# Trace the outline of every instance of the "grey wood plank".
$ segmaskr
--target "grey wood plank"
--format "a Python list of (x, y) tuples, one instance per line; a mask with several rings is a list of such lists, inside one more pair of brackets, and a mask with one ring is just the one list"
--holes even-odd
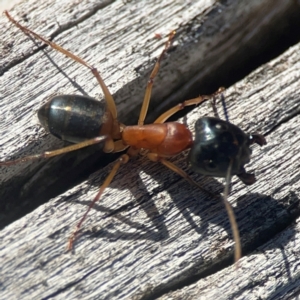
[[(164, 289), (173, 287), (198, 273), (204, 273), (232, 256), (233, 246), (227, 216), (221, 204), (208, 199), (206, 195), (190, 186), (174, 174), (141, 158), (123, 167), (112, 184), (86, 222), (73, 254), (64, 251), (67, 239), (74, 225), (86, 209), (86, 205), (96, 192), (110, 167), (104, 169), (73, 189), (41, 206), (31, 214), (5, 228), (1, 233), (1, 244), (3, 297), (28, 297), (35, 298), (55, 296), (59, 299), (74, 297), (95, 298), (142, 298)], [(230, 200), (234, 207), (242, 237), (243, 248), (247, 252), (274, 235), (278, 231), (292, 222), (299, 213), (299, 147), (296, 133), (299, 128), (299, 91), (295, 88), (299, 82), (299, 44), (282, 56), (259, 69), (227, 91), (227, 101), (231, 119), (244, 128), (267, 133), (268, 145), (261, 150), (256, 148), (248, 169), (256, 170), (258, 183), (248, 188), (234, 179)], [(185, 121), (191, 126), (196, 119), (207, 112), (207, 107), (201, 106), (190, 112)], [(223, 189), (215, 179), (207, 179), (193, 175), (194, 179), (204, 184), (206, 188), (214, 190)], [(185, 164), (185, 156), (181, 155), (174, 160), (182, 168)], [(107, 216), (115, 211), (114, 216)]]
[(232, 266), (205, 278), (196, 283), (166, 294), (158, 299), (258, 299), (298, 299), (300, 294), (299, 249), (300, 234), (299, 217), (293, 224), (265, 244), (249, 255), (240, 260), (238, 269)]
[[(137, 119), (147, 80), (155, 59), (161, 50), (164, 40), (156, 40), (155, 34), (167, 35), (174, 28), (178, 30), (173, 48), (164, 61), (155, 84), (149, 112), (148, 123), (168, 107), (185, 99), (194, 97), (201, 93), (211, 93), (221, 86), (229, 86), (258, 63), (265, 52), (280, 48), (286, 36), (299, 37), (299, 31), (294, 29), (299, 27), (299, 2), (282, 0), (229, 1), (225, 2), (202, 0), (189, 2), (183, 1), (147, 1), (146, 4), (140, 1), (81, 1), (77, 3), (66, 1), (43, 3), (32, 1), (19, 4), (11, 13), (25, 25), (65, 46), (99, 68), (116, 101), (121, 122), (132, 125)], [(54, 94), (69, 93), (87, 94), (101, 101), (102, 93), (89, 72), (77, 64), (48, 49), (42, 52), (43, 46), (37, 46), (6, 20), (4, 16), (0, 18), (1, 34), (1, 58), (0, 62), (1, 132), (0, 159), (2, 160), (40, 152), (61, 147), (63, 143), (45, 133), (38, 124), (35, 111)], [(50, 160), (18, 165), (1, 171), (0, 196), (1, 212), (0, 228), (43, 203), (81, 181), (94, 171), (101, 168), (115, 158), (108, 155), (102, 156), (98, 146)]]
[[(85, 181), (41, 206), (31, 213), (3, 229), (0, 234), (1, 244), (0, 253), (2, 264), (1, 273), (2, 289), (0, 293), (3, 298), (22, 298), (37, 299), (54, 297), (58, 299), (83, 297), (87, 299), (136, 298), (154, 297), (197, 275), (202, 276), (223, 264), (228, 264), (231, 260), (233, 245), (229, 223), (222, 204), (208, 199), (206, 195), (190, 186), (175, 174), (143, 158), (138, 158), (122, 168), (112, 184), (90, 215), (75, 246), (75, 253), (65, 253), (66, 241), (74, 225), (83, 213), (111, 166), (106, 167), (91, 176)], [(248, 253), (292, 222), (299, 214), (299, 146), (296, 134), (299, 129), (299, 48), (298, 44), (273, 61), (263, 66), (226, 91), (226, 99), (231, 121), (249, 132), (258, 131), (267, 135), (268, 145), (261, 149), (255, 148), (252, 160), (247, 169), (256, 171), (258, 182), (254, 186), (246, 187), (234, 178), (230, 201), (235, 208), (241, 233), (244, 252)], [(35, 125), (26, 125), (32, 117), (14, 107), (5, 114), (5, 118), (10, 115), (21, 120), (25, 116), (25, 121), (19, 125), (24, 131), (25, 143), (36, 144), (40, 134), (45, 138), (45, 133)], [(196, 119), (211, 112), (209, 106), (204, 105), (195, 109), (182, 120), (192, 129)], [(212, 191), (222, 191), (223, 187), (219, 180), (206, 178), (193, 174), (193, 178)], [(185, 169), (186, 154), (182, 154), (172, 160)], [(14, 175), (12, 169), (1, 169), (1, 180)], [(0, 137), (6, 145), (15, 133), (6, 136), (7, 126)], [(78, 66), (67, 63), (70, 74)], [(7, 157), (10, 148), (3, 148), (3, 157)], [(42, 149), (45, 142), (41, 146), (37, 145), (27, 151)], [(88, 91), (92, 80), (87, 80), (85, 87)], [(165, 62), (172, 61), (173, 51)], [(37, 59), (38, 53), (27, 59)], [(20, 150), (25, 146), (19, 140)], [(32, 103), (24, 108), (30, 110)], [(169, 66), (163, 65), (166, 69), (170, 72)], [(36, 63), (43, 58), (42, 53)], [(19, 111), (20, 115), (12, 115)]]
[[(25, 25), (48, 37), (56, 37), (56, 42), (80, 55), (90, 63), (97, 66), (117, 103), (120, 120), (126, 124), (135, 123), (143, 98), (147, 81), (155, 59), (162, 50), (165, 39), (159, 40), (155, 39), (155, 32), (165, 36), (184, 21), (183, 16), (186, 15), (187, 21), (211, 7), (212, 1), (200, 1), (187, 5), (183, 2), (165, 1), (152, 1), (146, 5), (139, 1), (128, 2), (116, 1), (91, 2), (81, 1), (78, 5), (66, 1), (52, 4), (45, 9), (45, 5), (24, 3), (11, 13)], [(101, 100), (102, 94), (98, 84), (89, 71), (59, 54), (47, 49), (45, 54), (3, 16), (1, 20), (1, 26), (4, 30), (3, 44), (0, 70), (4, 72), (1, 78), (2, 107), (1, 124), (1, 160), (31, 154), (62, 147), (63, 143), (45, 132), (39, 125), (36, 116), (36, 110), (52, 96), (58, 94), (86, 94)], [(46, 200), (73, 185), (80, 176), (93, 169), (95, 164), (99, 168), (109, 160), (109, 155), (101, 156), (101, 147), (94, 147), (51, 160), (22, 164), (3, 170), (1, 177), (1, 195), (3, 210), (2, 226), (18, 216), (25, 208), (30, 209), (42, 199)], [(164, 88), (171, 85), (172, 80), (177, 82), (176, 86), (180, 85), (181, 79), (179, 75), (168, 76), (166, 64), (173, 65), (170, 57), (163, 65), (153, 92), (153, 98), (158, 102), (172, 90)], [(32, 8), (29, 12), (24, 9), (28, 5)], [(163, 18), (166, 10), (168, 12), (167, 19)], [(168, 79), (166, 84), (163, 79)]]

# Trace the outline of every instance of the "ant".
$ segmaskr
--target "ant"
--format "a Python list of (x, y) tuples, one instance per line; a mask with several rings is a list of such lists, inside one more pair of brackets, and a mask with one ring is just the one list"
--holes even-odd
[[(126, 126), (118, 121), (116, 105), (98, 70), (76, 55), (25, 27), (11, 17), (7, 10), (4, 13), (11, 22), (26, 34), (40, 40), (46, 44), (89, 69), (97, 80), (104, 94), (105, 104), (87, 96), (71, 95), (60, 95), (52, 98), (38, 110), (38, 117), (42, 126), (53, 135), (64, 140), (75, 144), (59, 149), (0, 163), (0, 166), (9, 166), (22, 162), (51, 157), (103, 142), (103, 149), (105, 153), (127, 151), (119, 157), (83, 216), (76, 226), (68, 241), (68, 250), (71, 250), (78, 233), (89, 212), (110, 184), (121, 165), (125, 164), (133, 157), (139, 154), (146, 155), (152, 162), (159, 162), (178, 174), (192, 184), (214, 197), (216, 196), (205, 190), (185, 172), (167, 159), (184, 151), (190, 149), (188, 156), (188, 164), (195, 172), (216, 177), (226, 177), (226, 182), (223, 200), (229, 216), (235, 242), (235, 262), (241, 257), (241, 249), (238, 229), (232, 207), (227, 200), (232, 175), (237, 175), (244, 184), (249, 185), (256, 181), (254, 174), (246, 173), (244, 165), (250, 161), (251, 150), (249, 146), (255, 143), (261, 146), (266, 144), (265, 138), (258, 133), (247, 135), (238, 127), (226, 121), (221, 120), (217, 113), (215, 97), (220, 94), (224, 102), (223, 87), (211, 95), (203, 95), (183, 102), (166, 111), (155, 120), (153, 124), (143, 125), (148, 109), (154, 80), (158, 72), (162, 60), (171, 45), (175, 31), (170, 33), (163, 49), (155, 64), (148, 80), (144, 98), (137, 125), (131, 126)], [(183, 124), (176, 122), (166, 122), (168, 118), (188, 106), (197, 105), (212, 98), (215, 117), (202, 117), (195, 123), (195, 140), (189, 129)]]

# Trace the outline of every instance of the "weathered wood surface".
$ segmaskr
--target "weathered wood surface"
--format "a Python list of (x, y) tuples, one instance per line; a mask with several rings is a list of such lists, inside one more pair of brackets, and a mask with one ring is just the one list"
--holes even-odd
[[(136, 298), (154, 297), (192, 280), (196, 274), (202, 276), (231, 261), (233, 246), (229, 223), (222, 204), (214, 202), (163, 167), (140, 158), (121, 168), (116, 178), (84, 225), (82, 234), (75, 246), (75, 253), (64, 252), (67, 238), (109, 170), (109, 166), (90, 176), (87, 180), (46, 203), (1, 231), (1, 298), (37, 299), (54, 297), (60, 299), (83, 297), (87, 299)], [(190, 67), (202, 59), (199, 69), (203, 76), (196, 75), (192, 81), (208, 78), (204, 73), (213, 71), (232, 55), (230, 51), (235, 44), (239, 35), (249, 41), (251, 34), (245, 35), (253, 13), (245, 3), (240, 6), (233, 0), (219, 12), (223, 21), (212, 35), (195, 35), (205, 24), (205, 8), (222, 5), (218, 3), (198, 1), (200, 11), (183, 4), (172, 13), (171, 4), (167, 8), (150, 6), (133, 1), (126, 3), (116, 1), (92, 13), (87, 20), (59, 35), (56, 41), (98, 65), (109, 87), (115, 95), (124, 123), (137, 115), (136, 107), (140, 105), (147, 76), (153, 64), (153, 58), (160, 52), (162, 42), (151, 38), (154, 32), (165, 34), (192, 19), (197, 21), (198, 27), (191, 26), (191, 31), (179, 31), (176, 47), (164, 62), (154, 92), (156, 103), (188, 80), (184, 68), (188, 60)], [(241, 233), (244, 252), (248, 254), (295, 220), (299, 214), (299, 143), (297, 135), (299, 130), (299, 110), (300, 46), (296, 45), (278, 58), (254, 72), (228, 90), (226, 96), (231, 121), (249, 132), (258, 131), (267, 135), (268, 145), (261, 149), (256, 147), (248, 170), (256, 170), (258, 183), (247, 188), (234, 178), (230, 200), (235, 209)], [(99, 88), (87, 71), (52, 52), (51, 57), (58, 60), (64, 74), (60, 73), (40, 50), (31, 55), (32, 44), (1, 17), (0, 26), (7, 29), (1, 53), (1, 68), (5, 71), (1, 78), (2, 104), (11, 103), (1, 116), (1, 159), (14, 155), (33, 153), (62, 145), (42, 131), (33, 119), (34, 112), (48, 96), (54, 93), (75, 93), (77, 88), (68, 82), (67, 73), (90, 96), (98, 96)], [(33, 9), (27, 16), (29, 26), (48, 36), (57, 26), (46, 7), (32, 5)], [(57, 9), (54, 3), (51, 9), (66, 13), (57, 13), (58, 24), (65, 24), (93, 10), (84, 2), (75, 5), (61, 4)], [(37, 169), (48, 168), (44, 163), (1, 169), (1, 184), (8, 182), (16, 189), (19, 183), (12, 179), (26, 172), (30, 178)], [(253, 1), (253, 6), (264, 16), (263, 20), (256, 18), (254, 24), (267, 24), (272, 11), (270, 1)], [(196, 119), (210, 111), (205, 105), (192, 111), (183, 120), (192, 128)], [(215, 179), (205, 179), (194, 174), (193, 178), (212, 190), (222, 191), (222, 185)], [(284, 245), (297, 257), (297, 234)], [(293, 7), (293, 1), (277, 1), (278, 15), (287, 7)], [(290, 282), (298, 279), (297, 266), (291, 257), (287, 269), (295, 267)], [(244, 273), (253, 269), (245, 263), (252, 258), (250, 253), (241, 263)], [(185, 154), (173, 159), (180, 166), (185, 168)], [(7, 200), (10, 195), (2, 186), (2, 200)], [(111, 21), (112, 13), (120, 18), (114, 27)], [(236, 30), (238, 23), (242, 34), (229, 38)], [(236, 24), (229, 15), (230, 10), (236, 11)], [(224, 297), (231, 292), (229, 287), (221, 290)], [(162, 19), (152, 14), (160, 8)], [(7, 48), (10, 40), (14, 40), (13, 49)], [(198, 48), (199, 56), (189, 54)], [(217, 15), (209, 14), (207, 23)], [(137, 45), (134, 51), (128, 50), (132, 45)], [(186, 17), (184, 12), (196, 15)], [(184, 61), (179, 59), (185, 51)], [(254, 259), (254, 264), (262, 265)], [(229, 274), (232, 268), (224, 271)]]
[[(237, 74), (244, 73), (258, 61), (264, 52), (280, 48), (288, 33), (297, 37), (298, 31), (292, 29), (300, 27), (299, 6), (296, 2), (283, 0), (230, 1), (223, 4), (218, 1), (193, 1), (189, 3), (173, 1), (128, 1), (79, 2), (61, 1), (42, 4), (32, 0), (16, 7), (11, 13), (25, 25), (67, 47), (99, 68), (116, 101), (121, 121), (126, 124), (136, 123), (147, 80), (155, 59), (161, 50), (164, 40), (156, 40), (153, 34), (158, 33), (165, 37), (174, 27), (177, 31), (173, 49), (163, 63), (154, 87), (149, 116), (150, 121), (167, 107), (197, 94), (213, 92), (221, 86), (229, 86), (237, 81)], [(38, 124), (35, 111), (52, 95), (62, 93), (81, 93), (101, 99), (101, 90), (88, 70), (52, 51), (46, 50), (47, 55), (22, 33), (8, 22), (6, 18), (0, 17), (1, 35), (0, 85), (1, 109), (1, 139), (0, 160), (26, 155), (60, 147), (63, 143), (44, 132)], [(111, 159), (109, 155), (102, 157), (98, 146), (53, 159), (15, 166), (5, 170), (1, 169), (0, 198), (1, 215), (0, 228), (79, 182), (94, 170), (98, 170)]]
[(167, 299), (183, 299), (187, 300), (192, 299), (244, 299), (248, 298), (257, 299), (299, 299), (300, 293), (300, 280), (299, 261), (300, 253), (299, 249), (300, 235), (300, 219), (298, 218), (295, 223), (279, 234), (254, 252), (240, 260), (238, 269), (232, 266), (205, 278), (183, 288), (167, 294), (159, 298), (160, 300)]

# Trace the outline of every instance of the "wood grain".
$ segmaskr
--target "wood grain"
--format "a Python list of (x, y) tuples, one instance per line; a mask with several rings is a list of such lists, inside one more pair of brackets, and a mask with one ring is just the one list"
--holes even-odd
[[(66, 241), (76, 222), (82, 215), (112, 166), (103, 168), (79, 184), (65, 191), (1, 231), (1, 298), (46, 299), (82, 298), (87, 299), (146, 299), (153, 298), (215, 272), (232, 262), (233, 245), (230, 225), (222, 203), (209, 199), (205, 193), (195, 189), (175, 174), (141, 157), (123, 167), (85, 223), (73, 253), (65, 252)], [(148, 6), (137, 1), (126, 2), (112, 1), (93, 11), (93, 4), (82, 2), (74, 4), (64, 3), (58, 8), (54, 2), (52, 8), (35, 5), (26, 15), (28, 26), (47, 36), (57, 35), (55, 41), (81, 55), (93, 64), (101, 64), (101, 73), (115, 96), (122, 121), (131, 120), (137, 115), (148, 74), (163, 42), (153, 39), (153, 32), (166, 34), (172, 29), (179, 27), (175, 47), (164, 61), (154, 92), (155, 100), (150, 115), (164, 108), (158, 105), (166, 96), (168, 105), (183, 95), (175, 92), (181, 86), (183, 91), (191, 88), (207, 76), (234, 54), (233, 45), (239, 49), (253, 41), (255, 35), (254, 26), (271, 23), (293, 7), (294, 1), (277, 1), (276, 12), (272, 10), (269, 1), (255, 1), (249, 6), (230, 1), (224, 6), (219, 2), (200, 1), (178, 6), (172, 2), (152, 2)], [(298, 280), (297, 263), (297, 227), (286, 230), (286, 242), (270, 239), (295, 221), (299, 215), (299, 148), (298, 133), (300, 125), (299, 112), (300, 45), (297, 44), (279, 57), (262, 66), (226, 90), (226, 100), (231, 122), (250, 132), (257, 131), (266, 135), (268, 145), (262, 148), (254, 147), (253, 158), (247, 169), (256, 173), (258, 181), (254, 186), (246, 187), (234, 177), (229, 200), (234, 207), (240, 229), (245, 257), (240, 262), (242, 276), (238, 279), (231, 267), (224, 269), (225, 278), (217, 273), (191, 286), (191, 292), (183, 289), (165, 297), (182, 299), (182, 295), (191, 295), (191, 299), (198, 298), (200, 292), (204, 297), (239, 295), (244, 296), (244, 291), (254, 292), (245, 275), (265, 266), (265, 272), (272, 272), (272, 267), (281, 269), (287, 261), (282, 280), (290, 291), (295, 290), (294, 280)], [(6, 29), (4, 41), (8, 51), (1, 51), (1, 93), (3, 97), (3, 113), (1, 117), (1, 159), (23, 155), (57, 147), (62, 144), (44, 133), (33, 119), (34, 111), (53, 93), (73, 93), (77, 90), (99, 98), (99, 89), (89, 72), (51, 52), (51, 60), (56, 59), (64, 73), (60, 72), (40, 49), (32, 50), (32, 43), (1, 17), (0, 24)], [(18, 189), (17, 195), (27, 192), (31, 185), (39, 194), (42, 184), (49, 185), (48, 164), (40, 163), (0, 169), (4, 219), (9, 207), (14, 189)], [(208, 190), (223, 192), (222, 181), (194, 174), (186, 169), (186, 152), (171, 160), (187, 171)], [(181, 120), (193, 130), (193, 124), (200, 116), (210, 114), (210, 105), (203, 105), (193, 110)], [(279, 285), (274, 287), (273, 294), (267, 292), (273, 278), (266, 276), (256, 284), (265, 283), (258, 292), (264, 295), (285, 297)], [(58, 178), (61, 169), (69, 168), (74, 174), (73, 165), (79, 165), (77, 157), (65, 160), (55, 159), (50, 163), (60, 165), (54, 172)], [(58, 24), (67, 24), (93, 12), (87, 19), (55, 34), (57, 26), (48, 10), (57, 11)], [(252, 255), (252, 251), (270, 240), (260, 251), (274, 250), (274, 255)], [(199, 75), (192, 71), (188, 76), (184, 70), (201, 61)], [(279, 256), (275, 250), (278, 241), (288, 254)], [(206, 21), (217, 25), (215, 30), (210, 36)], [(237, 285), (233, 289), (227, 287), (232, 282)], [(25, 201), (30, 202), (34, 197), (26, 196)], [(271, 264), (276, 255), (279, 263)], [(14, 15), (25, 9), (20, 6)], [(113, 17), (118, 15), (118, 20), (110, 21)], [(243, 35), (245, 40), (236, 44)]]
[(300, 234), (299, 217), (295, 223), (269, 241), (250, 255), (242, 259), (239, 263), (239, 268), (230, 267), (199, 281), (195, 284), (189, 285), (184, 288), (168, 293), (158, 299), (241, 299), (252, 297), (255, 299), (298, 299), (300, 292), (299, 249)]
[[(155, 39), (156, 32), (165, 37), (173, 28), (177, 29), (174, 47), (163, 62), (161, 70), (155, 83), (147, 121), (150, 122), (167, 108), (183, 100), (199, 95), (213, 92), (221, 86), (230, 86), (261, 62), (265, 53), (280, 51), (287, 36), (300, 39), (300, 32), (294, 29), (300, 26), (299, 7), (295, 1), (276, 0), (276, 2), (269, 0), (241, 1), (233, 0), (222, 3), (218, 1), (199, 0), (187, 3), (178, 1), (147, 1), (147, 5), (137, 1), (103, 1), (99, 2), (81, 1), (76, 2), (64, 1), (51, 2), (46, 4), (31, 0), (17, 6), (12, 15), (22, 23), (78, 54), (92, 64), (98, 67), (116, 101), (121, 122), (132, 125), (137, 119), (147, 80), (153, 66), (155, 58), (160, 53), (164, 40)], [(98, 85), (88, 70), (52, 51), (34, 43), (2, 16), (0, 20), (2, 31), (0, 50), (1, 55), (0, 66), (0, 96), (2, 100), (0, 161), (62, 147), (63, 143), (48, 134), (39, 126), (36, 116), (37, 109), (53, 95), (75, 93), (84, 94), (101, 99), (102, 95)], [(0, 227), (3, 227), (85, 179), (94, 171), (99, 169), (116, 158), (108, 155), (102, 156), (101, 147), (93, 147), (46, 161), (23, 164), (7, 169), (1, 170), (0, 195), (1, 218)]]

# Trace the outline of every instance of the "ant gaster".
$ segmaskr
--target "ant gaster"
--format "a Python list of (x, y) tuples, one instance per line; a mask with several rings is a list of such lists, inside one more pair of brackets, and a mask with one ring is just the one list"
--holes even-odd
[(188, 164), (196, 172), (206, 175), (226, 178), (226, 183), (224, 195), (224, 201), (229, 217), (235, 240), (235, 261), (241, 257), (239, 234), (232, 208), (227, 200), (228, 190), (232, 175), (236, 175), (247, 185), (255, 183), (255, 175), (246, 173), (243, 165), (250, 161), (251, 150), (249, 147), (253, 142), (263, 146), (266, 142), (262, 135), (256, 134), (248, 135), (235, 125), (215, 117), (202, 117), (195, 123), (195, 140), (193, 140), (192, 133), (185, 125), (177, 122), (166, 122), (168, 118), (187, 106), (196, 105), (215, 96), (223, 91), (223, 88), (211, 95), (200, 96), (183, 102), (170, 109), (157, 118), (153, 124), (143, 125), (146, 116), (151, 96), (153, 81), (157, 74), (164, 54), (170, 47), (175, 31), (171, 32), (162, 52), (156, 62), (148, 81), (142, 106), (139, 117), (138, 124), (134, 126), (125, 126), (118, 121), (116, 106), (114, 100), (97, 69), (91, 66), (79, 57), (51, 41), (45, 39), (19, 23), (11, 17), (9, 13), (5, 11), (7, 18), (26, 34), (32, 36), (86, 67), (91, 71), (97, 80), (104, 94), (105, 103), (96, 100), (85, 96), (71, 95), (65, 95), (55, 96), (40, 108), (38, 112), (38, 117), (43, 127), (52, 134), (60, 139), (74, 143), (73, 145), (59, 149), (0, 163), (1, 167), (42, 158), (47, 158), (79, 149), (96, 143), (104, 142), (103, 151), (107, 153), (128, 150), (114, 164), (109, 174), (70, 237), (68, 243), (68, 250), (72, 249), (77, 234), (88, 213), (101, 196), (103, 192), (110, 184), (121, 165), (127, 163), (131, 157), (138, 155), (143, 150), (147, 150), (147, 157), (152, 161), (161, 163), (184, 178), (192, 184), (205, 191), (201, 186), (190, 178), (186, 172), (167, 160), (167, 158), (178, 154), (189, 148)]

